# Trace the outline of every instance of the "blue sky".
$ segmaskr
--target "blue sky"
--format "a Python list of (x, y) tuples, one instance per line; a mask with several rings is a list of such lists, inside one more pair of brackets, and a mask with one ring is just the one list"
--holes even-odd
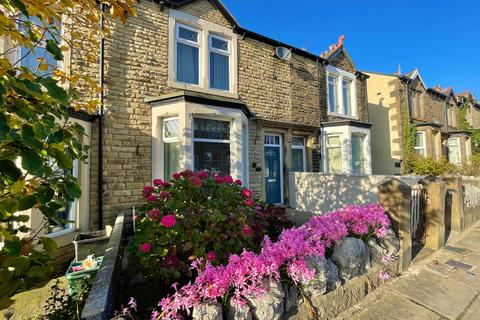
[(360, 0), (326, 1), (322, 0), (267, 0), (222, 0), (243, 27), (316, 54), (325, 50), (330, 44), (335, 43), (341, 34), (346, 34), (344, 45), (359, 70), (375, 71), (393, 73), (400, 66), (403, 74), (417, 67), (427, 86), (433, 87), (439, 83), (442, 87), (453, 86), (457, 93), (469, 89), (480, 99), (480, 1), (476, 0), (404, 0), (400, 1)]

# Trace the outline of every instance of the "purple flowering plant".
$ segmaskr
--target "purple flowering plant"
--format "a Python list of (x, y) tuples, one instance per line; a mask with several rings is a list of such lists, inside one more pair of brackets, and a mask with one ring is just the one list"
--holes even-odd
[(269, 237), (265, 236), (260, 252), (256, 253), (245, 249), (242, 253), (230, 255), (227, 264), (213, 265), (208, 261), (197, 259), (191, 264), (191, 268), (198, 274), (194, 281), (179, 288), (177, 284), (173, 285), (175, 293), (160, 300), (158, 304), (159, 310), (155, 310), (152, 314), (152, 319), (180, 319), (185, 315), (190, 313), (193, 307), (206, 300), (221, 300), (225, 302), (230, 299), (239, 305), (245, 304), (248, 297), (261, 295), (266, 291), (269, 281), (280, 280), (282, 276), (295, 283), (307, 283), (315, 277), (315, 270), (307, 267), (306, 258), (314, 255), (319, 256), (324, 256), (327, 250), (333, 246), (334, 242), (348, 236), (355, 236), (367, 241), (370, 237), (382, 237), (388, 229), (390, 222), (381, 205), (377, 204), (370, 204), (362, 206), (351, 206), (325, 215), (312, 217), (308, 222), (301, 226), (283, 230), (277, 241), (273, 242)]

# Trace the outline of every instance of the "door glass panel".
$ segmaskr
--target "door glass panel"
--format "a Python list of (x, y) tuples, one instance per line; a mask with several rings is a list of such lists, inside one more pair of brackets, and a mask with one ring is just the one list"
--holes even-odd
[(276, 146), (265, 146), (264, 155), (265, 153), (265, 183), (266, 203), (282, 203), (281, 194), (281, 177), (280, 154), (280, 147)]

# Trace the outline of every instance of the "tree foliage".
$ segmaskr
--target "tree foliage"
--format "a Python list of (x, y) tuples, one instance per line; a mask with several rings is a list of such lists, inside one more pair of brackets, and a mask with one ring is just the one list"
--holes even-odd
[[(88, 112), (94, 112), (98, 103), (96, 96), (100, 89), (92, 78), (63, 69), (61, 63), (66, 52), (73, 55), (80, 46), (88, 46), (92, 49), (83, 57), (86, 62), (94, 62), (98, 51), (100, 18), (103, 13), (106, 21), (118, 18), (123, 23), (129, 14), (134, 14), (133, 0), (110, 0), (104, 2), (109, 12), (102, 13), (96, 0), (71, 1), (3, 0), (0, 12), (0, 39), (4, 41), (4, 51), (0, 53), (0, 228), (3, 246), (0, 252), (0, 309), (10, 303), (9, 297), (21, 288), (37, 282), (52, 271), (52, 255), (56, 248), (55, 242), (47, 237), (36, 238), (48, 222), (66, 223), (56, 213), (82, 194), (78, 181), (71, 173), (75, 161), (87, 160), (88, 147), (82, 145), (83, 128), (69, 120), (69, 108), (73, 105)], [(29, 209), (39, 210), (44, 222), (34, 230), (28, 227), (29, 216), (21, 213)], [(102, 32), (108, 37), (108, 22)], [(43, 245), (43, 250), (36, 249), (38, 244)], [(86, 95), (92, 99), (79, 99)], [(79, 89), (82, 83), (82, 96)]]

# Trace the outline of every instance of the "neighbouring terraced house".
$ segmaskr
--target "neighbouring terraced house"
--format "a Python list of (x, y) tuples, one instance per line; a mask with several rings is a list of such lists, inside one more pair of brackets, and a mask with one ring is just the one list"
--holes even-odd
[(75, 222), (63, 225), (51, 225), (46, 232), (59, 241), (60, 246), (70, 243), (76, 231), (96, 229), (112, 223), (117, 213), (142, 203), (142, 189), (154, 178), (169, 179), (173, 172), (184, 169), (205, 170), (242, 179), (255, 195), (268, 203), (283, 204), (288, 198), (288, 173), (294, 171), (371, 174), (370, 135), (367, 107), (367, 75), (358, 71), (343, 46), (343, 37), (320, 56), (242, 28), (220, 1), (210, 0), (142, 1), (136, 5), (137, 15), (128, 18), (126, 25), (113, 21), (110, 37), (105, 40), (104, 60), (86, 64), (84, 51), (92, 50), (86, 47), (67, 55), (62, 67), (98, 78), (101, 65), (104, 69), (105, 84), (104, 117), (72, 111), (72, 117), (88, 129), (85, 143), (92, 145), (88, 163), (75, 164), (74, 174), (78, 176), (83, 190), (82, 197), (65, 210), (64, 217)]
[[(404, 75), (396, 74), (385, 74), (374, 72), (365, 72), (368, 76), (368, 100), (369, 118), (372, 124), (372, 165), (374, 174), (400, 174), (405, 147), (404, 131), (406, 121), (411, 121), (416, 128), (414, 152), (419, 155), (436, 159), (446, 158), (451, 162), (458, 165), (468, 160), (472, 153), (470, 134), (467, 128), (462, 128), (460, 114), (461, 99), (453, 92), (452, 88), (442, 89), (438, 86), (434, 88), (427, 87), (417, 69)], [(471, 114), (476, 116), (475, 103), (472, 99)]]

